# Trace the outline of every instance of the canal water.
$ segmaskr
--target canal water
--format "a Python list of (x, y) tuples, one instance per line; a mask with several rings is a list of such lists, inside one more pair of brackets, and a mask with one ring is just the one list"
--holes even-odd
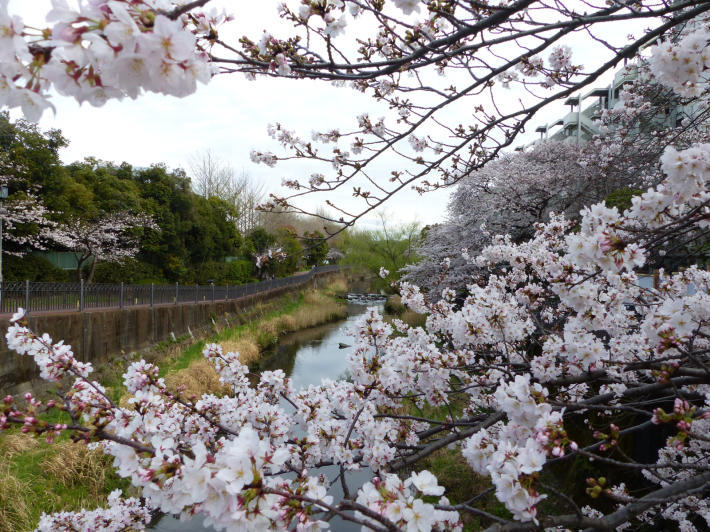
[[(368, 307), (374, 306), (383, 312), (384, 300), (363, 302), (356, 301), (348, 301), (348, 317), (344, 320), (296, 332), (284, 337), (275, 348), (265, 354), (255, 372), (267, 370), (281, 369), (291, 378), (294, 390), (313, 384), (319, 384), (325, 378), (335, 379), (347, 377), (347, 349), (341, 349), (340, 345), (351, 345), (353, 339), (346, 334), (346, 330), (353, 326), (358, 317), (366, 311)], [(151, 528), (157, 532), (202, 532), (215, 529), (203, 525), (201, 519), (197, 518), (184, 522), (170, 516), (165, 516)], [(348, 485), (353, 492), (371, 477), (369, 470), (348, 473)], [(344, 532), (359, 531), (361, 527), (353, 523), (343, 521), (337, 518), (331, 521), (331, 529)], [(329, 467), (319, 471), (326, 475), (333, 482), (338, 474), (338, 467)], [(339, 482), (334, 482), (330, 493), (336, 501), (343, 497)]]

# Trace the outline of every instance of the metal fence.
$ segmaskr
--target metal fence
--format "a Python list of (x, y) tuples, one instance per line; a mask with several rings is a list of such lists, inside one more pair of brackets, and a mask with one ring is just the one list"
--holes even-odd
[(4, 282), (0, 288), (0, 313), (14, 313), (20, 306), (28, 312), (55, 311), (82, 311), (90, 309), (119, 308), (143, 305), (155, 306), (159, 305), (225, 301), (257, 294), (280, 288), (302, 285), (309, 281), (316, 275), (339, 270), (337, 265), (317, 267), (308, 272), (289, 277), (233, 286), (199, 285), (146, 285), (78, 283), (48, 283), (24, 281), (20, 282)]

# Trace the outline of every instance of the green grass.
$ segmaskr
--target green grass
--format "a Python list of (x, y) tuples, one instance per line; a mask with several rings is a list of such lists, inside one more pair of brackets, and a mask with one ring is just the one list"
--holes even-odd
[(64, 510), (75, 511), (83, 508), (92, 509), (105, 504), (107, 495), (116, 488), (128, 492), (129, 482), (115, 474), (111, 468), (112, 458), (105, 456), (99, 451), (89, 451), (84, 443), (74, 443), (65, 437), (50, 445), (17, 432), (3, 433), (0, 443), (5, 459), (0, 466), (0, 532), (21, 532), (33, 530), (43, 512), (52, 513)]
[[(239, 336), (248, 331), (259, 331), (259, 323), (291, 313), (303, 305), (304, 301), (303, 293), (299, 293), (296, 297), (288, 296), (278, 300), (278, 308), (271, 310), (267, 310), (271, 305), (266, 308), (258, 308), (249, 314), (258, 315), (258, 321), (251, 321), (221, 330), (209, 339), (209, 343), (219, 343)], [(192, 362), (202, 359), (202, 351), (207, 341), (201, 340), (183, 350), (176, 359), (163, 361), (160, 365), (160, 376), (163, 377), (170, 373), (188, 368)], [(260, 334), (262, 341), (273, 343), (272, 337), (266, 338), (264, 334)]]

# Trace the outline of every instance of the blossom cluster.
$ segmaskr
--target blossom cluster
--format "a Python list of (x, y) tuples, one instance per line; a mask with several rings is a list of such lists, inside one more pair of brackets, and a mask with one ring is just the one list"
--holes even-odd
[[(216, 344), (205, 345), (204, 356), (214, 362), (223, 382), (231, 386), (233, 396), (219, 397), (207, 394), (194, 401), (169, 392), (155, 366), (142, 360), (131, 364), (123, 375), (125, 387), (131, 394), (127, 407), (113, 406), (101, 384), (87, 380), (92, 367), (80, 364), (62, 344), (53, 344), (49, 336), (37, 337), (23, 324), (24, 316), (19, 311), (7, 335), (8, 344), (21, 353), (33, 356), (43, 374), (54, 378), (71, 375), (76, 378), (65, 398), (68, 409), (86, 424), (100, 426), (98, 446), (113, 457), (117, 473), (139, 487), (148, 507), (162, 512), (189, 515), (200, 512), (217, 529), (245, 526), (252, 530), (287, 527), (296, 520), (300, 530), (316, 530), (324, 526), (316, 517), (332, 500), (321, 477), (307, 474), (309, 469), (331, 461), (355, 470), (366, 464), (378, 471), (394, 459), (394, 441), (404, 430), (422, 428), (378, 418), (376, 406), (355, 383), (326, 381), (322, 385), (295, 392), (282, 370), (262, 372), (257, 388), (249, 387), (248, 368), (240, 363), (236, 353), (224, 353)], [(72, 430), (66, 426), (51, 426), (37, 420), (36, 410), (42, 405), (30, 397), (30, 409), (23, 413), (8, 406), (2, 424), (22, 421), (31, 433)], [(411, 482), (419, 491), (405, 500), (414, 512), (406, 519), (421, 520), (422, 496), (444, 493), (429, 474), (414, 474)], [(84, 523), (99, 517), (81, 512), (47, 516), (42, 523)], [(453, 523), (459, 520), (454, 512), (440, 512), (439, 520)], [(291, 470), (300, 472), (295, 480), (277, 474)], [(279, 403), (282, 396), (288, 399), (289, 410)], [(129, 500), (124, 507), (117, 505), (113, 511), (134, 506)], [(415, 432), (407, 440), (416, 443)], [(55, 367), (64, 369), (60, 376)]]
[(96, 260), (103, 260), (116, 262), (135, 256), (139, 250), (138, 230), (143, 231), (159, 228), (151, 216), (140, 214), (136, 215), (129, 212), (118, 212), (90, 220), (78, 218), (71, 218), (64, 223), (56, 227), (51, 236), (53, 242), (74, 252), (82, 261), (92, 257)]
[(62, 512), (50, 515), (42, 514), (36, 529), (37, 532), (55, 532), (59, 530), (100, 531), (103, 532), (121, 532), (128, 529), (143, 530), (151, 522), (152, 516), (149, 508), (143, 505), (140, 500), (133, 498), (121, 498), (122, 490), (114, 490), (108, 497), (108, 507), (95, 510), (75, 512)]
[(438, 502), (445, 505), (449, 504), (447, 498), (442, 496), (445, 488), (438, 486), (436, 478), (428, 470), (424, 470), (419, 473), (413, 473), (407, 480), (402, 480), (398, 475), (386, 474), (381, 477), (376, 477), (364, 484), (358, 495), (357, 502), (376, 512), (381, 514), (403, 530), (421, 532), (435, 530), (460, 531), (463, 527), (456, 512), (440, 510), (430, 503), (424, 502), (417, 494), (433, 497), (441, 497)]
[[(470, 438), (463, 447), (462, 453), (474, 470), (483, 475), (490, 475), (498, 498), (513, 514), (516, 519), (523, 521), (536, 520), (536, 504), (546, 497), (538, 493), (534, 487), (534, 474), (540, 471), (549, 456), (564, 456), (564, 443), (569, 443), (571, 449), (576, 450), (576, 443), (564, 441), (556, 435), (564, 433), (562, 411), (553, 412), (551, 406), (546, 402), (547, 390), (537, 383), (531, 385), (529, 376), (517, 376), (513, 382), (503, 384), (497, 388), (494, 397), (509, 419), (508, 423), (499, 422), (487, 429), (483, 429)], [(556, 434), (552, 439), (549, 434)]]
[(697, 96), (704, 91), (708, 80), (707, 75), (707, 69), (710, 65), (710, 28), (704, 25), (676, 40), (669, 40), (654, 47), (651, 52), (651, 65), (658, 80), (682, 96)]
[(287, 257), (286, 252), (280, 247), (271, 247), (262, 253), (256, 255), (255, 260), (256, 267), (260, 269), (264, 268), (275, 263), (283, 262)]
[(77, 8), (70, 7), (66, 0), (52, 0), (52, 9), (47, 16), (50, 27), (38, 30), (26, 26), (19, 16), (9, 14), (6, 0), (0, 2), (0, 39), (2, 46), (0, 61), (0, 105), (21, 108), (25, 116), (32, 120), (38, 120), (44, 110), (52, 106), (49, 100), (50, 88), (61, 94), (99, 107), (110, 99), (137, 98), (144, 90), (182, 97), (194, 92), (198, 82), (207, 83), (215, 72), (209, 61), (208, 51), (217, 27), (228, 19), (226, 15), (215, 12), (172, 16), (177, 4), (169, 0), (103, 0), (92, 2), (81, 2)]

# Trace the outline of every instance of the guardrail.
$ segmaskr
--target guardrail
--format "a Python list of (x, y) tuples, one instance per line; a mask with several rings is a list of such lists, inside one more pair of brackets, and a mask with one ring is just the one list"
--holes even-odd
[(288, 277), (232, 286), (200, 285), (154, 285), (105, 284), (67, 283), (50, 283), (23, 281), (19, 282), (4, 282), (0, 287), (0, 314), (13, 313), (21, 306), (26, 312), (59, 311), (84, 311), (90, 309), (123, 308), (142, 305), (161, 305), (187, 303), (212, 302), (235, 299), (269, 291), (274, 289), (304, 284), (309, 281), (316, 275), (338, 270), (338, 265), (316, 267), (308, 272)]

